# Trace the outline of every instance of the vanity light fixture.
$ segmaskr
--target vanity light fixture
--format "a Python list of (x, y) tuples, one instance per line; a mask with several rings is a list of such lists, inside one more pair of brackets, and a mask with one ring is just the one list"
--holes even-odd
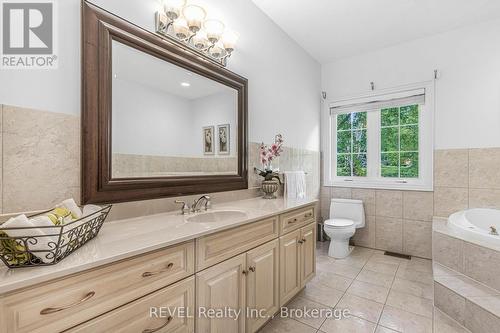
[(207, 15), (205, 9), (200, 6), (192, 4), (187, 4), (185, 0), (163, 0), (163, 5), (162, 10), (156, 13), (156, 32), (161, 35), (175, 40), (189, 47), (190, 49), (202, 54), (218, 64), (223, 66), (227, 66), (227, 60), (232, 54), (239, 36), (236, 32), (226, 28), (224, 23), (215, 19), (206, 19)]

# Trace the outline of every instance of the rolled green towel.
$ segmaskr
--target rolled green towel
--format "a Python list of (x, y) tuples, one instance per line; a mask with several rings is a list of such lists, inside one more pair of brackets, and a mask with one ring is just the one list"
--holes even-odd
[(26, 248), (19, 242), (14, 239), (10, 238), (5, 232), (0, 231), (0, 253), (7, 261), (9, 265), (21, 265), (26, 263), (30, 261), (31, 257), (30, 253), (26, 252)]

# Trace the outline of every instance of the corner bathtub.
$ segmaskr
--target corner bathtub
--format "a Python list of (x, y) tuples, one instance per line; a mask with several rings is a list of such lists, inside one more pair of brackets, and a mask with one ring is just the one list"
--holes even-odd
[[(500, 221), (500, 210), (494, 209), (488, 209), (478, 208), (476, 209), (471, 209), (457, 212), (449, 216), (447, 225), (454, 231), (465, 239), (469, 239), (486, 246), (500, 247)], [(495, 229), (498, 234), (494, 233), (493, 229)]]

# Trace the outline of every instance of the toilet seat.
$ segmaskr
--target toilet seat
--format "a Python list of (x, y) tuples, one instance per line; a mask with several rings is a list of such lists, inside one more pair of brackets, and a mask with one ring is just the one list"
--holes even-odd
[(351, 219), (336, 218), (334, 219), (329, 219), (324, 222), (325, 226), (336, 228), (343, 228), (350, 227), (354, 225), (354, 221), (350, 220)]

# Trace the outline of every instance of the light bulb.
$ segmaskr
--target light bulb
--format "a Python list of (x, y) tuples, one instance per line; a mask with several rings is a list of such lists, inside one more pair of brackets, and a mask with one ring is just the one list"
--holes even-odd
[(201, 50), (207, 48), (209, 43), (206, 32), (203, 30), (199, 30), (193, 38), (193, 44), (196, 48)]
[(187, 38), (189, 34), (189, 29), (186, 20), (183, 18), (179, 18), (174, 21), (173, 26), (174, 33), (177, 38), (182, 39), (182, 40)]
[(165, 14), (170, 20), (174, 20), (178, 18), (180, 15), (181, 9), (185, 6), (186, 2), (186, 0), (164, 0), (163, 5), (164, 3), (164, 10)]
[(206, 31), (208, 40), (213, 44), (214, 44), (219, 40), (221, 36), (224, 31), (225, 26), (224, 25), (221, 21), (213, 19), (209, 19), (204, 22), (204, 27)]
[(191, 32), (195, 33), (198, 32), (201, 28), (202, 23), (204, 20), (206, 16), (206, 12), (205, 11), (202, 7), (195, 5), (189, 5), (183, 8), (183, 15), (187, 21), (187, 24)]
[(238, 41), (239, 37), (238, 33), (235, 32), (231, 30), (227, 30), (223, 33), (222, 38), (222, 40), (221, 40), (225, 50), (229, 53), (233, 52), (237, 41)]
[(226, 54), (226, 52), (222, 46), (218, 43), (216, 44), (210, 48), (209, 52), (211, 56), (218, 59), (224, 57)]

